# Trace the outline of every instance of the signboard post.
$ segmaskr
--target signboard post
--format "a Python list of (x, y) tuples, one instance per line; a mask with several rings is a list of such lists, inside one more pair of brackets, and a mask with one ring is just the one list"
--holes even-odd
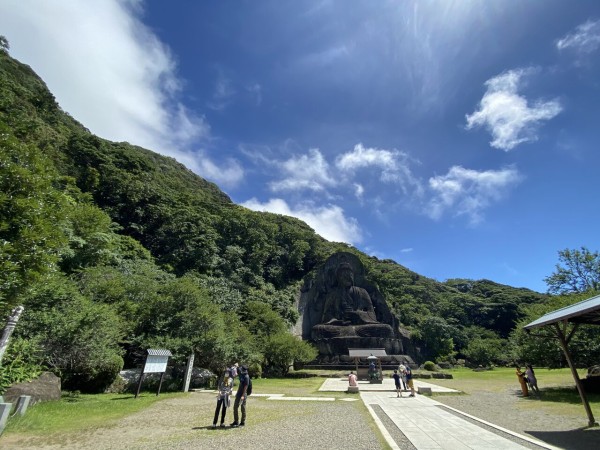
[(138, 398), (142, 383), (146, 373), (161, 373), (160, 381), (157, 393), (156, 395), (159, 396), (167, 366), (168, 358), (173, 355), (169, 350), (161, 349), (148, 349), (144, 366), (140, 375), (140, 377), (135, 398)]
[(195, 357), (195, 355), (193, 352), (188, 358), (185, 373), (183, 392), (187, 392), (189, 389), (192, 374), (193, 370), (193, 366)]

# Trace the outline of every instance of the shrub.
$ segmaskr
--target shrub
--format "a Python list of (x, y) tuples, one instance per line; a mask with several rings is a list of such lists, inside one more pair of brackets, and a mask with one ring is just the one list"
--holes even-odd
[(436, 370), (436, 366), (434, 362), (430, 361), (426, 361), (423, 365), (424, 370), (430, 371), (434, 371)]
[(4, 393), (8, 387), (15, 383), (29, 381), (39, 376), (43, 370), (41, 353), (37, 340), (28, 340), (17, 338), (13, 338), (10, 342), (3, 359), (2, 365), (0, 365), (0, 394)]

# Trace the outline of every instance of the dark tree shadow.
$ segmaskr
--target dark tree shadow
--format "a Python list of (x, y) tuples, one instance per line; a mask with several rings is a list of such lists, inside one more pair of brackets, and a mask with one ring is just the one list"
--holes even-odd
[(568, 450), (588, 450), (600, 448), (600, 427), (595, 427), (591, 428), (584, 428), (566, 431), (526, 431), (526, 433), (542, 441), (552, 445), (558, 447)]

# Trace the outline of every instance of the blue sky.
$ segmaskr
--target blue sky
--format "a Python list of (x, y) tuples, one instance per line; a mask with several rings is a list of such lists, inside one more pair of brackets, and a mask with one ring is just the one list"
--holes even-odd
[(111, 0), (46, 2), (30, 0), (4, 0), (0, 9), (0, 33), (9, 38), (11, 55), (30, 65), (46, 82), (63, 108), (101, 138), (134, 143), (175, 158), (200, 175), (218, 184), (235, 202), (256, 209), (300, 217), (326, 239), (349, 243), (369, 254), (392, 259), (418, 273), (442, 281), (451, 278), (486, 279), (545, 292), (543, 278), (553, 273), (559, 250), (584, 246), (597, 251), (600, 208), (597, 203), (600, 129), (600, 3), (596, 1), (520, 0), (360, 1), (123, 1)]

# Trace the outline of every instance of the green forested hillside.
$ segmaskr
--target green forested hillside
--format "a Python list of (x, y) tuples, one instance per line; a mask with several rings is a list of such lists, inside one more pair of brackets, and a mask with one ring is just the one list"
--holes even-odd
[(300, 344), (286, 331), (299, 317), (294, 305), (302, 280), (334, 252), (341, 250), (356, 252), (399, 319), (422, 349), (422, 357), (462, 356), (474, 337), (496, 343), (507, 336), (521, 316), (520, 306), (543, 301), (544, 295), (487, 281), (456, 280), (440, 283), (417, 274), (389, 260), (377, 260), (343, 244), (326, 242), (302, 221), (281, 215), (254, 212), (235, 204), (214, 184), (199, 177), (171, 158), (125, 143), (114, 143), (95, 136), (61, 110), (41, 79), (29, 67), (11, 58), (6, 50), (0, 49), (0, 316), (5, 317), (12, 307), (24, 303), (26, 310), (14, 336), (13, 358), (19, 348), (27, 348), (29, 367), (48, 366), (63, 376), (67, 386), (93, 386), (98, 389), (109, 383), (121, 366), (138, 363), (142, 350), (151, 346), (168, 347), (175, 355), (175, 361), (183, 361), (190, 352), (196, 351), (198, 364), (215, 370), (238, 359), (273, 372), (286, 372), (286, 361), (314, 358), (314, 351), (306, 343)]

